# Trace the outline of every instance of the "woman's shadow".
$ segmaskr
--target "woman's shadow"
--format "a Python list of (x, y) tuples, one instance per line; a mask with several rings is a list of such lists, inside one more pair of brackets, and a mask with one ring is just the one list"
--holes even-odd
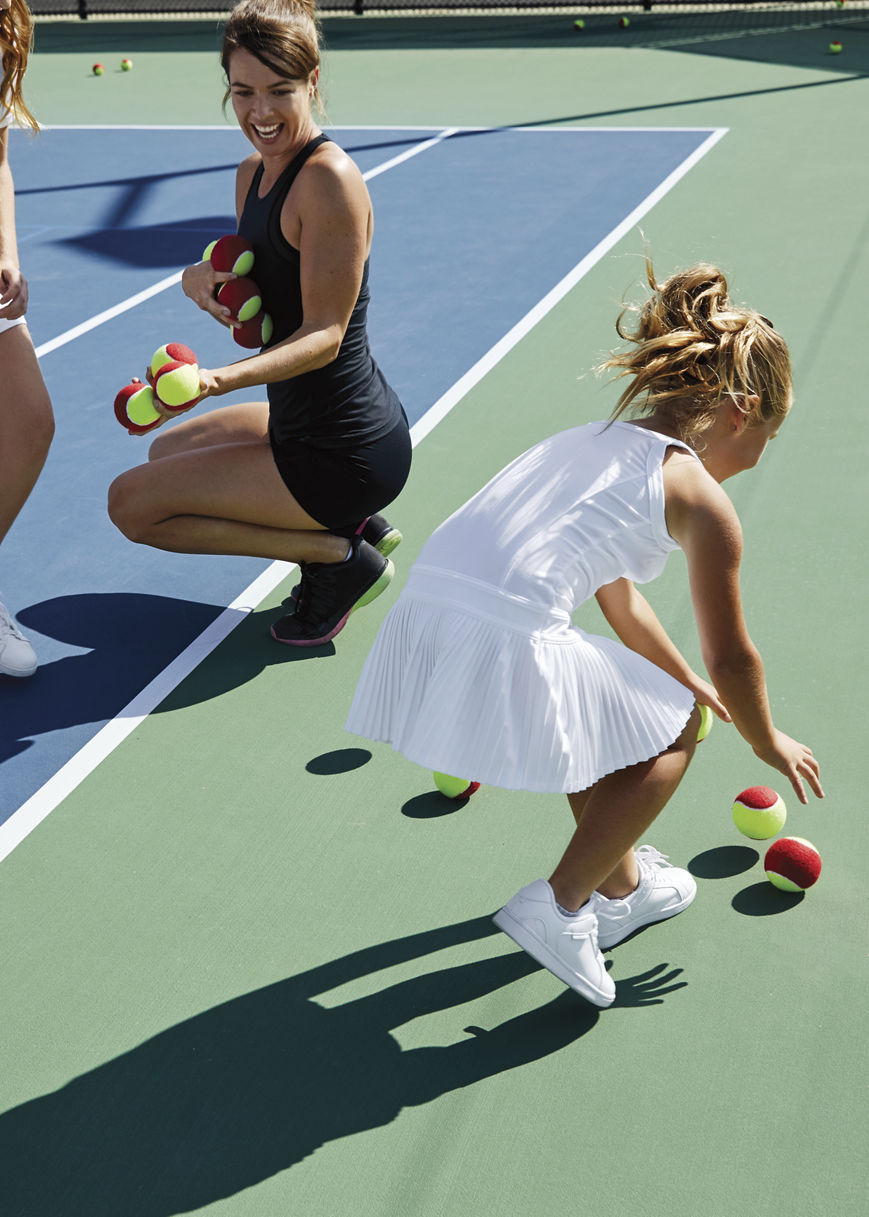
[[(427, 1103), (446, 1093), (554, 1053), (582, 1037), (596, 1024), (598, 1012), (567, 990), (547, 1004), (486, 1031), (465, 1027), (466, 1037), (448, 1046), (403, 1050), (390, 1031), (413, 1019), (477, 999), (534, 971), (538, 966), (521, 951), (429, 972), (328, 1009), (312, 998), (370, 973), (494, 933), (488, 915), (371, 947), (226, 1002), (171, 1028), (56, 1091), (25, 1103), (0, 1116), (0, 1192), (6, 1217), (162, 1217), (198, 1209), (254, 1185), (294, 1165), (327, 1142), (392, 1122), (404, 1107)], [(671, 976), (639, 977), (619, 984), (620, 1005), (654, 1004), (673, 988)]]

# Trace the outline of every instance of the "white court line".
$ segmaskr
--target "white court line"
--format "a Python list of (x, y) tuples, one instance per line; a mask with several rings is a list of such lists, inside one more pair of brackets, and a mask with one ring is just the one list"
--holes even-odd
[[(105, 310), (36, 348), (36, 354), (39, 358), (52, 352), (179, 283), (184, 271), (179, 271), (165, 278), (148, 288)], [(363, 180), (367, 181), (431, 148), (456, 132), (456, 128), (446, 128), (436, 136), (420, 143), (363, 174)]]
[[(217, 617), (214, 622), (140, 692), (112, 721), (108, 723), (0, 826), (0, 862), (6, 857), (186, 678), (295, 567), (287, 562), (274, 562)], [(655, 189), (496, 344), (410, 429), (415, 448), (478, 382), (526, 336), (587, 273), (641, 218), (647, 214), (711, 149), (726, 133), (726, 127), (713, 130), (705, 141), (674, 170)]]

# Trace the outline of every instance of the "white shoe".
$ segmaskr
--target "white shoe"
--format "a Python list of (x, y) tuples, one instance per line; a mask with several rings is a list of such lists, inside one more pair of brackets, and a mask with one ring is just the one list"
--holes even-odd
[(597, 893), (569, 920), (557, 908), (552, 888), (545, 880), (539, 879), (520, 890), (493, 918), (495, 924), (530, 955), (566, 984), (596, 1006), (604, 1008), (612, 1004), (615, 997), (615, 985), (608, 973), (598, 945), (598, 925), (595, 913)]
[(599, 925), (599, 943), (604, 950), (615, 945), (643, 926), (669, 918), (681, 912), (695, 899), (696, 883), (689, 871), (670, 865), (666, 856), (650, 845), (642, 845), (635, 852), (640, 878), (639, 884), (635, 891), (622, 899), (609, 900), (597, 893), (596, 913)]
[(14, 677), (27, 677), (33, 675), (38, 666), (37, 656), (31, 644), (18, 629), (6, 607), (0, 602), (0, 673)]

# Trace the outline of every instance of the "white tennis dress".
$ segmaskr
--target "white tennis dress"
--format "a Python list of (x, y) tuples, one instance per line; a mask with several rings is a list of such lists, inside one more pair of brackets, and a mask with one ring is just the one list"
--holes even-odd
[(622, 577), (641, 583), (658, 576), (676, 545), (666, 528), (662, 465), (667, 448), (688, 446), (645, 428), (621, 421), (587, 424), (553, 436), (516, 459), (433, 533), (410, 571), (407, 584), (387, 616), (364, 666), (346, 725), (348, 731), (387, 743), (421, 766), (508, 789), (567, 793), (585, 789), (604, 775), (658, 755), (678, 737), (693, 709), (694, 695), (664, 671), (618, 642), (572, 627), (570, 613), (603, 586)]

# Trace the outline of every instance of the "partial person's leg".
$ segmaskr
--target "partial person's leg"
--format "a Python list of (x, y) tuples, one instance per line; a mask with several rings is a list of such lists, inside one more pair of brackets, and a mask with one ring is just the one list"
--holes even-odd
[(200, 413), (193, 412), (176, 422), (165, 424), (155, 435), (148, 452), (149, 462), (184, 452), (223, 444), (268, 443), (268, 403), (240, 403)]
[(31, 338), (25, 324), (0, 332), (0, 366), (2, 373), (0, 384), (0, 542), (4, 538), (32, 490), (44, 465), (54, 433), (54, 423), (50, 399), (41, 374)]
[[(54, 432), (54, 423), (50, 399), (41, 374), (31, 338), (25, 325), (21, 324), (0, 331), (0, 475), (0, 542), (5, 537), (32, 490), (44, 465)], [(0, 603), (0, 674), (25, 678), (36, 671), (38, 660), (32, 646), (18, 628), (5, 606)], [(33, 555), (33, 562), (39, 561), (42, 555)]]

